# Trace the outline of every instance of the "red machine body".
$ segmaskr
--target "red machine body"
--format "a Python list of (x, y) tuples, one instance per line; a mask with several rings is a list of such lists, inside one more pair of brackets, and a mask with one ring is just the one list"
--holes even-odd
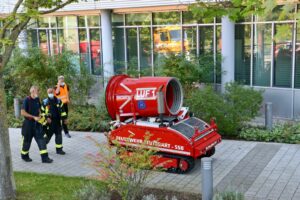
[[(179, 81), (175, 78), (169, 77), (145, 77), (137, 79), (129, 77), (125, 75), (119, 75), (111, 78), (107, 86), (106, 93), (106, 105), (111, 118), (115, 120), (112, 123), (113, 128), (108, 135), (109, 142), (113, 145), (120, 144), (124, 146), (150, 148), (154, 148), (158, 151), (157, 155), (153, 156), (153, 165), (162, 167), (178, 173), (184, 173), (190, 171), (194, 166), (195, 160), (203, 156), (210, 156), (214, 154), (216, 145), (221, 141), (221, 137), (217, 132), (217, 127), (213, 120), (209, 124), (198, 118), (189, 116), (188, 108), (182, 107), (183, 96), (182, 93), (182, 88)], [(162, 91), (164, 95), (163, 103), (165, 108), (163, 117), (159, 115), (158, 108), (158, 91)], [(145, 139), (146, 134), (150, 134), (149, 138)]]

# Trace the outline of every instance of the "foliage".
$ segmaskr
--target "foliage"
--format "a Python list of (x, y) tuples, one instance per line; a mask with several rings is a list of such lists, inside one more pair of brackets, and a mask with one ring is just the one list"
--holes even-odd
[(267, 19), (274, 16), (275, 10), (278, 13), (277, 20), (282, 20), (286, 19), (286, 17), (299, 19), (299, 13), (294, 12), (295, 5), (298, 3), (291, 1), (285, 1), (282, 6), (278, 7), (278, 3), (273, 0), (243, 0), (221, 1), (214, 1), (209, 3), (204, 1), (197, 0), (197, 4), (193, 5), (189, 7), (195, 17), (202, 19), (206, 22), (207, 21), (211, 21), (215, 17), (220, 17), (227, 16), (233, 21), (237, 21), (242, 19), (251, 17), (253, 15), (260, 16), (258, 17)]
[(105, 185), (100, 185), (98, 188), (93, 182), (89, 182), (89, 183), (83, 185), (82, 188), (81, 188), (75, 192), (75, 195), (76, 199), (81, 200), (111, 200), (111, 194), (108, 189)]
[(57, 82), (57, 77), (64, 74), (66, 83), (70, 86), (71, 98), (75, 103), (82, 104), (85, 102), (89, 89), (93, 83), (93, 79), (83, 67), (79, 70), (74, 62), (75, 56), (72, 52), (67, 51), (57, 55), (49, 56), (41, 52), (41, 50), (37, 48), (32, 48), (26, 53), (20, 51), (22, 50), (16, 50), (14, 56), (5, 69), (4, 76), (6, 87), (6, 93), (10, 96), (17, 96), (23, 98), (28, 95), (30, 86), (34, 84), (40, 87), (40, 96), (46, 96), (46, 90), (50, 87), (54, 87)]
[(229, 136), (236, 136), (238, 132), (243, 126), (245, 122), (249, 121), (257, 115), (261, 105), (263, 99), (262, 96), (261, 91), (255, 91), (254, 89), (241, 86), (236, 83), (228, 83), (225, 87), (225, 94), (220, 94), (214, 91), (214, 90), (211, 86), (207, 86), (202, 89), (196, 89), (194, 88), (189, 91), (186, 100), (186, 104), (194, 113), (198, 117), (207, 121), (208, 121), (212, 118), (215, 118), (217, 124), (220, 132), (224, 135)]
[(15, 172), (15, 176), (17, 189), (17, 200), (30, 200), (34, 199), (49, 200), (57, 199), (62, 200), (77, 200), (76, 196), (74, 195), (74, 191), (79, 191), (83, 184), (84, 185), (93, 184), (98, 188), (106, 186), (102, 182), (94, 180), (90, 180), (83, 178), (68, 177), (53, 175), (39, 174), (35, 173), (19, 172)]
[(271, 130), (265, 130), (267, 129), (257, 127), (243, 128), (239, 135), (239, 138), (246, 140), (254, 141), (275, 142), (283, 143), (300, 144), (300, 125), (298, 122), (297, 124), (285, 123), (286, 124), (277, 125)]
[[(87, 131), (104, 132), (109, 130), (109, 123), (110, 119), (106, 110), (94, 107), (95, 106), (76, 106), (74, 105), (69, 107), (68, 127), (69, 129), (75, 131)], [(14, 116), (13, 108), (8, 110), (8, 115), (7, 115), (9, 127), (14, 128), (19, 128), (21, 127), (23, 122), (23, 118), (16, 119)]]
[[(158, 70), (157, 75), (163, 76), (167, 76), (176, 77), (180, 80), (181, 83), (185, 85), (189, 85), (196, 82), (200, 82), (204, 83), (213, 82), (214, 70), (214, 66), (215, 66), (213, 54), (209, 53), (205, 53), (198, 57), (200, 58), (192, 57), (187, 59), (185, 55), (176, 55), (172, 54), (165, 58), (162, 65)], [(216, 72), (216, 74), (220, 74), (221, 72), (219, 68)], [(216, 60), (221, 60), (220, 58)], [(215, 64), (218, 66), (218, 63)]]
[(213, 200), (244, 200), (245, 198), (243, 194), (238, 192), (228, 191), (224, 191), (226, 192), (223, 192), (215, 194)]
[[(151, 173), (151, 170), (144, 170), (151, 167), (151, 156), (156, 152), (151, 149), (140, 148), (132, 149), (124, 147), (118, 144), (116, 144), (117, 149), (110, 146), (106, 143), (99, 143), (92, 138), (91, 138), (99, 148), (99, 152), (95, 155), (90, 155), (91, 161), (92, 159), (92, 164), (99, 174), (98, 179), (104, 182), (108, 187), (110, 191), (117, 191), (121, 195), (122, 199), (127, 200), (135, 200), (142, 196), (145, 186), (145, 182), (147, 178)], [(144, 140), (145, 142), (151, 135), (147, 135)], [(142, 146), (145, 144), (141, 144)]]
[(69, 112), (68, 121), (68, 127), (70, 130), (83, 131), (94, 131), (103, 132), (109, 130), (109, 123), (110, 119), (108, 115), (106, 110), (103, 109), (99, 110), (99, 108), (95, 108), (94, 106), (72, 106)]

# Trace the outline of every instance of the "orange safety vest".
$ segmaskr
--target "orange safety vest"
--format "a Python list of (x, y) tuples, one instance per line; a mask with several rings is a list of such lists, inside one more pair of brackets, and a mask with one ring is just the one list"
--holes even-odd
[(61, 101), (65, 104), (69, 103), (70, 102), (69, 97), (69, 93), (68, 88), (66, 83), (64, 86), (65, 87), (58, 86), (56, 87), (60, 87), (60, 93), (57, 95), (55, 91), (55, 96), (60, 99), (61, 99)]

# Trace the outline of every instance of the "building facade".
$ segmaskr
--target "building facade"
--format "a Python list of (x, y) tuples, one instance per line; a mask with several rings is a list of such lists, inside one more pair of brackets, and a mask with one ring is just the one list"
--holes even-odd
[[(70, 5), (59, 11), (43, 17), (37, 21), (32, 21), (29, 25), (27, 31), (23, 33), (20, 42), (21, 47), (38, 46), (42, 51), (51, 55), (56, 54), (66, 49), (73, 51), (79, 55), (78, 61), (84, 64), (91, 73), (106, 79), (114, 74), (125, 73), (129, 71), (134, 71), (153, 76), (159, 68), (161, 62), (168, 53), (183, 53), (189, 56), (200, 56), (207, 53), (212, 54), (214, 62), (218, 63), (218, 55), (222, 55), (221, 75), (215, 75), (212, 81), (223, 86), (226, 82), (237, 81), (245, 85), (264, 90), (264, 100), (273, 103), (273, 114), (278, 117), (292, 119), (300, 119), (300, 29), (295, 19), (279, 20), (276, 10), (272, 16), (261, 19), (255, 16), (240, 22), (233, 23), (225, 17), (204, 23), (201, 19), (196, 19), (187, 7), (195, 1), (183, 0), (167, 0), (163, 1), (153, 0), (113, 0), (83, 1)], [(286, 32), (280, 33), (283, 27)], [(300, 8), (295, 6), (295, 12)], [(9, 6), (5, 9), (10, 10)]]

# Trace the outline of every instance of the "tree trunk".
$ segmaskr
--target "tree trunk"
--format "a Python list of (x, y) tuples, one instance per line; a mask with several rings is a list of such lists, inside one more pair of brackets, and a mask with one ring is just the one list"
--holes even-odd
[(11, 156), (9, 137), (9, 135), (6, 114), (7, 116), (6, 101), (4, 87), (4, 83), (1, 72), (1, 63), (0, 66), (0, 200), (12, 200), (16, 199), (16, 188), (14, 180), (12, 165)]

